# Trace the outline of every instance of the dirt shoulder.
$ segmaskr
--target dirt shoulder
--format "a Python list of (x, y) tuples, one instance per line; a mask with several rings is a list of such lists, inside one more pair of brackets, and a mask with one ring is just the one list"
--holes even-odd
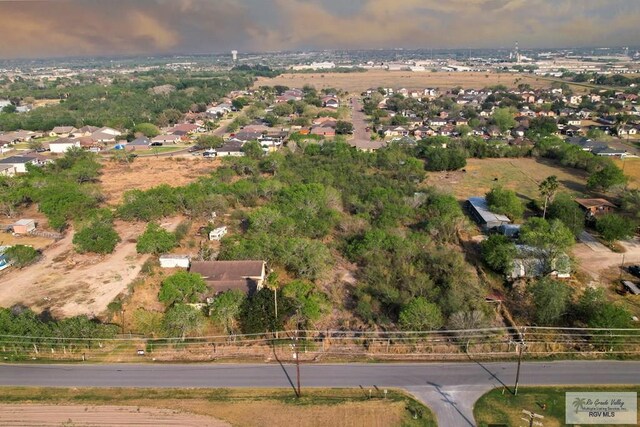
[(50, 405), (28, 404), (1, 404), (0, 409), (0, 424), (5, 425), (36, 426), (48, 426), (71, 425), (77, 426), (86, 425), (115, 426), (131, 425), (144, 426), (188, 426), (226, 427), (232, 424), (207, 416), (191, 414), (169, 409), (144, 408), (133, 406), (104, 406), (82, 405)]

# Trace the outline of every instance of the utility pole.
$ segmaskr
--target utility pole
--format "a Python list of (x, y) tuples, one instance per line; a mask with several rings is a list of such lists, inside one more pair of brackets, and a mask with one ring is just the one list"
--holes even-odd
[(301, 392), (300, 371), (299, 350), (299, 345), (298, 341), (299, 337), (299, 331), (297, 328), (296, 333), (295, 342), (296, 340), (295, 347), (296, 369), (297, 383), (297, 397), (300, 398), (301, 396)]
[(516, 376), (514, 388), (514, 395), (517, 395), (518, 388), (519, 382), (520, 371), (522, 359), (523, 351), (525, 346), (524, 337), (524, 330), (520, 335), (520, 343), (517, 344), (519, 349), (518, 360)]

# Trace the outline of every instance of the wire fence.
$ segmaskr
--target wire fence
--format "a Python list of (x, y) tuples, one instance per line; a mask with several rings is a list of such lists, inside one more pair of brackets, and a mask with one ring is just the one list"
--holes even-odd
[(394, 331), (294, 330), (255, 334), (160, 338), (126, 335), (109, 338), (86, 338), (80, 337), (0, 335), (0, 355), (4, 361), (34, 360), (43, 361), (71, 361), (86, 360), (112, 362), (162, 361), (252, 360), (256, 361), (293, 360), (297, 357), (302, 361), (361, 360), (458, 360), (472, 358), (516, 358), (521, 345), (527, 358), (577, 357), (596, 358), (605, 356), (634, 358), (640, 356), (640, 329), (567, 328), (533, 327), (515, 327), (436, 331)]

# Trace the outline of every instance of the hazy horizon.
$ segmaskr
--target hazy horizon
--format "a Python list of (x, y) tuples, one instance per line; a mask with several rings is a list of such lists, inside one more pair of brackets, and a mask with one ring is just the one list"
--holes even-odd
[(600, 47), (636, 45), (640, 39), (640, 2), (636, 0), (452, 0), (445, 2), (433, 0), (242, 0), (0, 0), (0, 59), (185, 55), (219, 54), (235, 49), (242, 52), (267, 52), (308, 50), (427, 49), (509, 49), (517, 40), (523, 49)]

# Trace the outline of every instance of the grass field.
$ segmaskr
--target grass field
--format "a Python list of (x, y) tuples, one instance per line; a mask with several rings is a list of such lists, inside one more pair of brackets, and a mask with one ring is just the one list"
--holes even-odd
[(503, 159), (467, 159), (467, 165), (463, 171), (447, 172), (429, 172), (426, 183), (442, 190), (453, 193), (460, 201), (472, 196), (482, 196), (493, 187), (499, 185), (515, 191), (525, 202), (534, 199), (540, 199), (538, 188), (539, 183), (550, 175), (556, 175), (561, 185), (560, 191), (567, 192), (575, 196), (588, 194), (585, 186), (586, 178), (586, 173), (576, 169), (562, 167), (541, 159), (527, 158)]
[[(168, 409), (207, 416), (227, 421), (235, 426), (282, 426), (286, 425), (305, 426), (436, 426), (435, 418), (429, 410), (405, 394), (391, 389), (386, 398), (370, 398), (359, 389), (304, 389), (301, 399), (296, 399), (291, 389), (159, 389), (47, 388), (6, 387), (0, 389), (0, 403), (8, 404), (23, 403), (78, 405), (122, 405)], [(423, 413), (422, 417), (414, 420), (411, 413), (417, 409)]]
[(494, 389), (480, 398), (476, 403), (474, 409), (474, 415), (479, 427), (493, 425), (517, 426), (526, 425), (521, 419), (523, 409), (543, 415), (544, 419), (540, 420), (545, 427), (552, 427), (565, 426), (565, 391), (582, 391), (586, 392), (605, 391), (634, 392), (638, 391), (638, 387), (626, 386), (605, 387), (597, 386), (585, 386), (581, 387), (535, 387), (519, 388), (517, 396), (513, 396), (510, 392), (499, 389)]
[(630, 157), (623, 160), (618, 159), (614, 159), (614, 161), (620, 168), (624, 168), (624, 172), (629, 178), (629, 188), (640, 188), (640, 158)]
[[(457, 87), (481, 89), (488, 86), (503, 85), (510, 87), (516, 87), (522, 83), (526, 83), (535, 88), (549, 88), (553, 81), (528, 74), (471, 72), (420, 72), (400, 71), (370, 70), (365, 72), (345, 73), (335, 73), (325, 72), (297, 74), (286, 73), (274, 78), (259, 77), (254, 86), (258, 87), (264, 85), (270, 86), (281, 85), (300, 88), (307, 84), (313, 85), (318, 89), (330, 87), (358, 93), (370, 88), (385, 87), (415, 89), (423, 89), (427, 87), (446, 89)], [(577, 86), (572, 88), (577, 92), (586, 92), (587, 88)]]

